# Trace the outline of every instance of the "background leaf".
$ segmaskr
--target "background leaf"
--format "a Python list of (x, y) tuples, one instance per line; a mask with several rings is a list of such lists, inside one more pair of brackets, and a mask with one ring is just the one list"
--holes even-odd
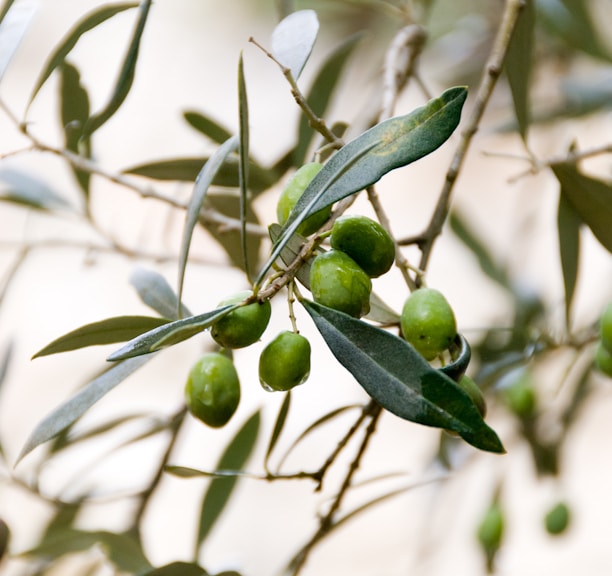
[(319, 25), (317, 16), (314, 10), (301, 10), (292, 13), (283, 19), (274, 29), (271, 40), (271, 52), (282, 65), (289, 68), (294, 79), (298, 79), (310, 55), (318, 34)]
[(18, 47), (28, 28), (32, 18), (38, 6), (37, 1), (21, 1), (13, 5), (12, 0), (4, 3), (0, 15), (0, 81), (1, 81)]
[(142, 575), (143, 576), (206, 576), (209, 574), (203, 568), (196, 564), (183, 562), (174, 562), (161, 567), (157, 568)]
[[(163, 318), (167, 318), (175, 320), (180, 318), (177, 314), (178, 306), (178, 297), (165, 278), (157, 272), (140, 267), (137, 267), (130, 277), (130, 282), (137, 291), (139, 296), (144, 303), (151, 308), (159, 313)], [(186, 306), (182, 305), (181, 310), (181, 317), (193, 316)]]
[(18, 204), (43, 211), (66, 210), (74, 210), (69, 202), (60, 195), (45, 182), (27, 173), (9, 168), (0, 169), (0, 201), (5, 201)]
[(291, 394), (289, 390), (285, 395), (282, 403), (280, 407), (268, 445), (264, 461), (264, 467), (267, 471), (269, 459), (279, 439), (283, 429), (290, 409), (291, 401)]
[(454, 431), (478, 449), (500, 453), (505, 451), (494, 431), (485, 424), (470, 397), (453, 381), (441, 372), (433, 368), (405, 341), (384, 330), (380, 329), (342, 313), (304, 299), (303, 304), (335, 357), (355, 378), (372, 398), (384, 408), (401, 418), (422, 424)]
[(569, 328), (571, 315), (571, 307), (572, 303), (578, 276), (579, 259), (580, 251), (580, 230), (582, 222), (563, 193), (562, 191), (559, 197), (559, 202), (557, 218), (560, 258), (564, 284), (565, 296), (565, 304), (566, 324)]
[(248, 101), (244, 71), (244, 65), (242, 52), (239, 59), (238, 72), (238, 90), (239, 112), (239, 161), (238, 165), (240, 198), (239, 205), (240, 239), (240, 243), (242, 262), (241, 268), (245, 271), (246, 276), (250, 279), (249, 265), (249, 261), (247, 249), (247, 235), (246, 230), (248, 198), (249, 176), (249, 151), (250, 147), (249, 136), (249, 118)]
[(200, 112), (189, 110), (182, 113), (187, 123), (199, 132), (217, 144), (222, 144), (232, 136), (232, 133), (226, 128), (208, 116)]

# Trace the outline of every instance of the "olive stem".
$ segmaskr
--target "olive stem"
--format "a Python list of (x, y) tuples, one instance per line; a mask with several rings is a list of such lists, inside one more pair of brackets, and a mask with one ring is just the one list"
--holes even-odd
[(450, 199), (456, 182), (465, 160), (470, 145), (479, 125), (502, 70), (504, 62), (513, 33), (521, 11), (525, 4), (525, 0), (506, 0), (503, 16), (481, 81), (476, 95), (475, 104), (468, 122), (461, 134), (454, 156), (448, 169), (440, 196), (429, 224), (418, 243), (422, 251), (419, 268), (426, 270), (431, 252), (436, 239), (440, 235), (450, 209)]

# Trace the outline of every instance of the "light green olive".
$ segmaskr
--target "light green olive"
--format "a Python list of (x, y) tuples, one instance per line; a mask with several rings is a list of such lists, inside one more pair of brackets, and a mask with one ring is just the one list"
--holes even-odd
[(612, 378), (612, 354), (604, 344), (603, 341), (600, 341), (597, 346), (595, 354), (595, 362), (598, 369), (604, 374)]
[(605, 308), (600, 320), (600, 333), (601, 341), (603, 345), (610, 354), (612, 354), (612, 303), (610, 303)]
[(562, 534), (567, 530), (570, 522), (570, 509), (566, 502), (559, 502), (554, 506), (553, 506), (545, 516), (545, 528), (548, 533), (555, 536)]
[(301, 335), (290, 331), (284, 331), (277, 335), (263, 350), (259, 359), (259, 376), (262, 386), (268, 391), (287, 391), (305, 382), (310, 374), (310, 367), (311, 347), (308, 339)]

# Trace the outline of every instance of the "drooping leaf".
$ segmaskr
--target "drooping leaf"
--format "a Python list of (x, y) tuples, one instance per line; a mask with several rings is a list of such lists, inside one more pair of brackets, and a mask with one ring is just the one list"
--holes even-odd
[(519, 128), (519, 132), (524, 142), (526, 142), (530, 118), (530, 109), (529, 96), (530, 80), (533, 57), (533, 53), (535, 22), (535, 0), (526, 0), (521, 11), (512, 37), (509, 44), (505, 62), (506, 73), (508, 78), (512, 94), (515, 113)]
[(0, 169), (0, 201), (5, 201), (44, 211), (65, 210), (74, 210), (70, 203), (45, 182), (27, 173), (18, 171), (11, 168)]
[(186, 306), (182, 305), (180, 317), (177, 314), (178, 306), (178, 297), (165, 278), (157, 272), (138, 267), (133, 272), (130, 277), (130, 282), (136, 290), (141, 300), (148, 306), (159, 313), (162, 317), (177, 320), (181, 317), (193, 316)]
[(280, 407), (268, 445), (264, 461), (264, 467), (267, 471), (269, 459), (279, 439), (283, 429), (290, 409), (291, 401), (291, 394), (289, 390), (285, 395), (282, 403)]
[(3, 5), (0, 15), (0, 81), (1, 81), (16, 51), (28, 28), (32, 18), (39, 5), (35, 2), (18, 2), (15, 6), (11, 0)]
[[(318, 117), (324, 117), (343, 70), (354, 49), (363, 36), (362, 33), (351, 37), (332, 52), (318, 71), (307, 94), (306, 100), (309, 106)], [(313, 138), (316, 133), (310, 125), (309, 120), (305, 115), (301, 115), (298, 130), (297, 145), (293, 152), (293, 165), (299, 168), (304, 162)]]
[(238, 139), (235, 137), (231, 137), (217, 150), (203, 166), (196, 179), (193, 192), (191, 196), (185, 217), (185, 222), (179, 258), (178, 273), (178, 295), (177, 310), (181, 305), (185, 271), (190, 247), (194, 229), (197, 223), (207, 192), (217, 173), (225, 161), (229, 154), (235, 150), (238, 144)]
[(217, 144), (222, 144), (232, 136), (232, 133), (226, 128), (208, 116), (196, 111), (188, 110), (183, 112), (183, 116), (187, 123), (200, 133), (204, 135)]
[[(211, 480), (202, 502), (196, 548), (196, 556), (227, 504), (235, 488), (238, 478), (234, 476), (225, 478), (215, 478)], [(228, 445), (218, 461), (216, 468), (220, 470), (241, 470), (249, 459), (257, 440), (260, 423), (260, 414), (258, 410), (243, 425)]]
[(153, 329), (168, 323), (169, 319), (144, 316), (119, 316), (88, 324), (80, 327), (56, 339), (34, 354), (32, 359), (44, 356), (78, 349), (91, 346), (102, 345), (127, 341)]
[(571, 315), (571, 310), (578, 274), (580, 247), (580, 230), (582, 223), (581, 219), (576, 213), (564, 194), (560, 193), (557, 218), (560, 258), (564, 283), (566, 324), (569, 328)]
[(198, 564), (177, 561), (166, 565), (165, 566), (156, 568), (141, 575), (142, 576), (208, 576), (208, 573), (201, 567)]
[(26, 442), (16, 462), (18, 462), (36, 447), (48, 441), (77, 420), (92, 406), (105, 395), (153, 357), (146, 357), (135, 358), (116, 364), (99, 376), (90, 382), (69, 400), (50, 413), (43, 421), (39, 423)]
[(250, 145), (248, 99), (246, 87), (246, 82), (244, 74), (244, 64), (241, 52), (239, 60), (238, 73), (239, 128), (239, 161), (238, 165), (240, 198), (239, 207), (240, 235), (240, 243), (242, 260), (242, 264), (241, 268), (245, 271), (246, 276), (250, 279), (250, 271), (248, 254), (247, 249), (247, 235), (246, 231), (248, 198), (249, 174), (249, 155)]
[(309, 301), (302, 302), (334, 356), (355, 378), (368, 394), (385, 409), (401, 418), (421, 424), (456, 431), (465, 441), (482, 450), (501, 453), (504, 449), (496, 433), (486, 424), (469, 396), (451, 379), (431, 366), (404, 340), (386, 331), (342, 313)]
[(165, 324), (138, 336), (110, 355), (106, 360), (115, 362), (151, 353), (186, 340), (203, 331), (232, 310), (238, 305), (227, 305), (202, 314), (173, 321)]
[(271, 51), (277, 61), (290, 70), (294, 80), (298, 79), (310, 55), (318, 34), (319, 25), (317, 16), (314, 10), (301, 10), (292, 13), (283, 19), (274, 29), (271, 40)]
[[(65, 145), (67, 149), (77, 154), (81, 154), (86, 158), (91, 158), (91, 142), (89, 138), (83, 138), (83, 129), (90, 114), (90, 106), (88, 93), (80, 81), (80, 74), (77, 68), (65, 60), (61, 67), (60, 97), (61, 103), (61, 122), (64, 133)], [(90, 173), (79, 169), (71, 165), (75, 177), (86, 197), (89, 196)]]
[(0, 358), (0, 392), (6, 377), (12, 360), (13, 354), (13, 346), (12, 342), (7, 345), (2, 354)]
[(131, 40), (115, 86), (111, 96), (106, 105), (97, 113), (89, 118), (84, 128), (84, 135), (89, 136), (107, 122), (117, 111), (125, 100), (133, 84), (141, 39), (144, 31), (152, 0), (142, 0), (139, 6), (139, 13), (134, 32)]
[(45, 83), (51, 75), (55, 69), (63, 63), (65, 58), (75, 46), (82, 35), (96, 27), (117, 14), (124, 11), (139, 6), (138, 2), (128, 2), (130, 3), (107, 4), (100, 7), (89, 13), (71, 29), (54, 51), (50, 56), (37, 82), (30, 98), (28, 106), (33, 101), (40, 89)]
[(431, 100), (425, 105), (404, 116), (394, 117), (380, 123), (362, 134), (347, 144), (331, 157), (310, 183), (293, 208), (269, 259), (260, 272), (256, 284), (260, 283), (300, 224), (309, 216), (322, 209), (373, 184), (390, 171), (413, 162), (434, 151), (448, 139), (459, 123), (462, 108), (467, 96), (467, 90), (462, 87), (447, 89), (440, 97)]
[(610, 183), (587, 176), (579, 172), (575, 164), (561, 163), (552, 166), (552, 170), (560, 184), (562, 194), (569, 203), (582, 222), (588, 226), (599, 241), (608, 251), (612, 252), (612, 201), (612, 187)]

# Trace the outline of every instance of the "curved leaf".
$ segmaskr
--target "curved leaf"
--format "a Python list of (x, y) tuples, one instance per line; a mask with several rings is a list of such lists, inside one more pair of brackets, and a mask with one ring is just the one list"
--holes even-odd
[(250, 281), (249, 262), (247, 247), (247, 235), (246, 230), (248, 201), (249, 171), (249, 155), (250, 143), (248, 100), (242, 52), (239, 59), (238, 72), (239, 128), (239, 160), (238, 164), (239, 186), (239, 200), (240, 242), (242, 264), (241, 268), (245, 271), (246, 276)]
[(38, 2), (32, 0), (19, 2), (12, 7), (13, 1), (9, 0), (2, 6), (0, 16), (0, 80), (1, 80), (26, 32), (33, 16), (38, 6)]
[(290, 409), (291, 401), (291, 394), (289, 390), (284, 398), (279, 410), (267, 448), (264, 460), (264, 468), (268, 471), (268, 463), (271, 455), (276, 445), (284, 427)]
[(271, 40), (271, 52), (279, 63), (290, 70), (293, 78), (298, 79), (310, 55), (318, 34), (319, 25), (317, 16), (314, 10), (301, 10), (292, 13), (283, 19), (274, 29)]
[(61, 209), (65, 209), (72, 210), (70, 203), (51, 188), (47, 183), (27, 173), (9, 168), (0, 169), (0, 201), (7, 201), (43, 211), (51, 211)]
[(196, 111), (188, 110), (183, 112), (183, 116), (187, 123), (199, 132), (218, 144), (222, 144), (232, 136), (232, 133), (223, 126), (208, 116)]
[[(174, 320), (179, 319), (177, 312), (179, 306), (177, 296), (165, 278), (157, 272), (139, 267), (134, 270), (130, 277), (130, 282), (137, 291), (139, 296), (143, 303), (159, 313), (162, 317)], [(180, 317), (192, 316), (191, 312), (182, 304)]]
[(33, 355), (33, 359), (39, 357), (78, 349), (90, 346), (107, 344), (127, 341), (153, 329), (168, 323), (169, 319), (143, 316), (121, 316), (110, 318), (80, 327), (56, 339)]
[(177, 561), (155, 569), (151, 571), (141, 574), (141, 576), (208, 576), (208, 572), (198, 565), (197, 564)]
[(571, 310), (574, 294), (578, 276), (578, 272), (580, 251), (580, 230), (582, 223), (580, 218), (571, 205), (563, 193), (560, 193), (557, 218), (560, 259), (563, 278), (564, 283), (566, 326), (570, 326)]
[(309, 301), (302, 302), (334, 356), (355, 378), (372, 398), (384, 408), (401, 418), (425, 425), (456, 431), (465, 441), (479, 449), (499, 453), (505, 452), (496, 434), (483, 420), (471, 399), (456, 383), (441, 372), (433, 368), (404, 340), (385, 330), (380, 329), (342, 313)]

